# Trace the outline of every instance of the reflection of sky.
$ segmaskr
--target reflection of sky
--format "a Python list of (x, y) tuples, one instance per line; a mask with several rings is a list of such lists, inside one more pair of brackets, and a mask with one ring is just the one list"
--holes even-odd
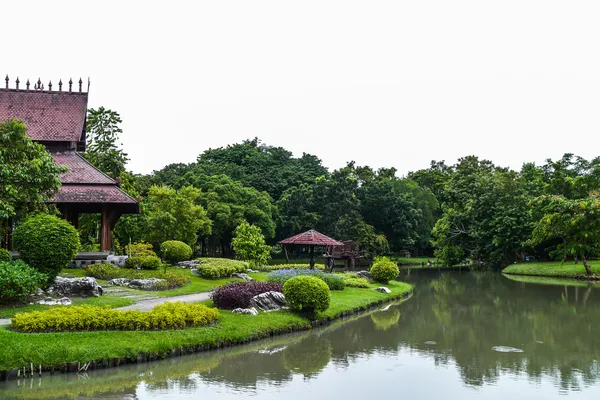
[[(199, 375), (193, 376), (198, 385), (192, 389), (182, 389), (176, 383), (168, 390), (149, 391), (143, 384), (137, 389), (138, 399), (221, 399), (231, 397), (246, 398), (300, 400), (327, 399), (369, 399), (374, 397), (411, 399), (510, 400), (524, 399), (531, 400), (543, 400), (563, 398), (558, 388), (546, 377), (542, 378), (541, 383), (532, 382), (526, 374), (516, 375), (510, 372), (504, 372), (495, 382), (476, 387), (465, 385), (453, 362), (437, 367), (430, 356), (404, 349), (395, 354), (374, 353), (367, 356), (359, 356), (347, 366), (336, 366), (332, 361), (319, 373), (311, 378), (305, 378), (301, 375), (295, 374), (292, 380), (276, 385), (263, 380), (258, 382), (256, 388), (239, 388), (223, 383), (203, 381)], [(582, 384), (583, 389), (579, 392), (572, 391), (568, 392), (568, 399), (600, 399), (600, 385), (585, 388)]]

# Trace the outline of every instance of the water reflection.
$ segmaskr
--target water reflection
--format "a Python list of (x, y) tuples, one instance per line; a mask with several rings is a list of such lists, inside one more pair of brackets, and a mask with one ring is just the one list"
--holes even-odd
[[(355, 398), (358, 394), (354, 375), (360, 376), (366, 384), (384, 386), (404, 378), (403, 390), (422, 395), (424, 390), (435, 391), (441, 396), (452, 386), (455, 392), (471, 388), (518, 388), (520, 394), (538, 395), (542, 384), (553, 383), (550, 395), (573, 394), (597, 384), (600, 376), (600, 340), (595, 328), (600, 322), (600, 292), (593, 285), (574, 286), (541, 284), (515, 281), (496, 273), (454, 273), (429, 275), (412, 274), (409, 279), (416, 285), (416, 295), (408, 301), (317, 330), (267, 340), (240, 347), (142, 365), (127, 366), (112, 370), (94, 371), (84, 375), (60, 375), (24, 381), (0, 383), (0, 398), (149, 398), (154, 397), (191, 398), (234, 390), (236, 394), (258, 395), (281, 394), (294, 398), (293, 388), (326, 387), (329, 382), (347, 379), (338, 395)], [(423, 388), (423, 371), (435, 369), (435, 386)], [(461, 398), (477, 398), (475, 391), (460, 392)], [(385, 374), (399, 372), (403, 375), (387, 379)]]

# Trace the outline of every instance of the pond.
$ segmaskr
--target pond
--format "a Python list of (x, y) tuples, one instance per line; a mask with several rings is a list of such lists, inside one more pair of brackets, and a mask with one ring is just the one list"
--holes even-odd
[(414, 272), (402, 278), (416, 285), (414, 297), (399, 304), (394, 304), (312, 331), (277, 337), (243, 346), (151, 363), (69, 375), (58, 375), (0, 383), (0, 398), (61, 399), (66, 398), (93, 399), (221, 399), (225, 398), (296, 399), (317, 399), (326, 398), (365, 399), (375, 397), (421, 399), (553, 399), (557, 398), (600, 399), (600, 289), (580, 283), (556, 280), (510, 279), (498, 273)]

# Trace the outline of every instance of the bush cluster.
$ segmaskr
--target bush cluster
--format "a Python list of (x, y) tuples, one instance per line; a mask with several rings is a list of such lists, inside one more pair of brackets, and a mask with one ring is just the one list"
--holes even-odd
[(367, 279), (363, 278), (344, 278), (345, 285), (348, 287), (361, 288), (369, 288), (370, 286), (369, 282)]
[(282, 269), (274, 271), (268, 274), (266, 278), (267, 282), (274, 282), (284, 284), (290, 279), (299, 276), (313, 276), (322, 280), (327, 284), (330, 290), (344, 290), (345, 285), (343, 276), (335, 274), (325, 273), (319, 270), (313, 270), (305, 268), (294, 268), (290, 269)]
[(298, 276), (288, 280), (283, 287), (283, 293), (289, 306), (295, 310), (314, 315), (315, 313), (326, 310), (330, 304), (330, 291), (326, 283), (322, 280), (313, 276)]
[(12, 261), (12, 257), (10, 252), (6, 249), (2, 248), (0, 248), (0, 262), (8, 261)]
[(377, 258), (370, 270), (373, 280), (380, 283), (387, 283), (391, 280), (396, 279), (399, 275), (399, 269), (396, 263), (395, 263), (386, 257)]
[(178, 303), (167, 303), (157, 306), (153, 310), (146, 312), (134, 310), (122, 311), (94, 306), (76, 306), (55, 308), (47, 311), (37, 311), (17, 314), (12, 320), (12, 328), (18, 331), (30, 333), (40, 332), (91, 331), (124, 330), (138, 331), (155, 330), (180, 329), (208, 325), (218, 320), (219, 315), (216, 309), (199, 304), (176, 302)]
[(230, 277), (233, 273), (242, 273), (247, 271), (248, 265), (246, 262), (235, 260), (220, 258), (202, 258), (198, 260), (202, 263), (197, 267), (198, 273), (202, 278), (209, 279), (217, 279)]
[(0, 302), (6, 302), (16, 300), (20, 298), (34, 293), (47, 282), (47, 276), (30, 267), (22, 261), (8, 262), (0, 262)]
[(190, 282), (190, 278), (187, 274), (187, 271), (168, 272), (156, 271), (142, 271), (127, 269), (122, 269), (107, 263), (103, 263), (101, 264), (94, 264), (87, 267), (86, 268), (87, 275), (98, 279), (109, 280), (118, 278), (137, 279), (142, 279), (155, 278), (164, 279), (167, 283), (162, 287), (156, 287), (156, 289), (166, 290), (183, 286), (185, 284)]
[(282, 292), (283, 285), (278, 283), (250, 281), (252, 282), (233, 282), (217, 288), (211, 295), (213, 302), (218, 308), (225, 309), (245, 308), (249, 307), (251, 298), (257, 295), (271, 291)]
[(146, 255), (141, 256), (132, 256), (128, 257), (125, 263), (125, 268), (134, 269), (157, 270), (162, 266), (162, 262), (158, 256)]
[[(310, 264), (280, 264), (276, 265), (266, 265), (258, 267), (257, 267), (259, 271), (264, 272), (270, 272), (283, 269), (295, 269), (299, 268), (304, 269), (308, 269), (310, 268)], [(325, 266), (321, 265), (315, 265), (314, 268), (323, 271)]]
[(39, 214), (27, 219), (16, 228), (13, 235), (14, 245), (20, 253), (20, 257), (24, 262), (47, 276), (49, 282), (53, 280), (68, 264), (76, 255), (80, 247), (79, 235), (76, 229), (66, 221), (53, 215)]
[(170, 240), (171, 241), (166, 241), (161, 244), (160, 249), (162, 255), (164, 260), (172, 264), (175, 264), (179, 262), (189, 260), (192, 256), (193, 251), (191, 247), (185, 243), (180, 241)]

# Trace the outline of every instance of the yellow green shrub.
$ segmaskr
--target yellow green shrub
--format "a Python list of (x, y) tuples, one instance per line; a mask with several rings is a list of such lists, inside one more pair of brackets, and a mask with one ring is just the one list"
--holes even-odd
[(149, 330), (168, 330), (202, 326), (210, 324), (218, 320), (219, 315), (217, 310), (200, 304), (189, 304), (176, 302), (162, 304), (147, 312), (132, 310), (122, 311), (94, 306), (80, 306), (62, 307), (45, 311), (37, 311), (18, 314), (13, 318), (11, 328), (18, 331), (30, 333), (76, 331), (97, 331), (120, 330), (142, 331)]

